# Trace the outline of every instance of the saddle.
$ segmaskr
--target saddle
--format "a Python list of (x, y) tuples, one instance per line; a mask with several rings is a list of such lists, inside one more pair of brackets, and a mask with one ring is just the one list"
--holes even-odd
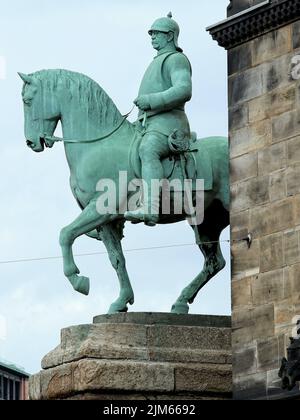
[[(194, 133), (192, 140), (189, 141), (189, 147), (184, 150), (175, 152), (171, 147), (170, 151), (170, 155), (162, 160), (162, 164), (164, 172), (164, 178), (170, 181), (173, 179), (188, 179), (192, 180), (192, 185), (193, 191), (196, 191), (196, 179), (204, 179), (204, 191), (210, 191), (213, 187), (213, 178), (212, 167), (209, 155), (204, 147), (202, 147), (201, 142), (196, 141), (196, 134)], [(137, 129), (129, 151), (129, 164), (138, 180), (142, 177), (142, 164), (139, 155), (139, 150), (143, 135)], [(201, 165), (197, 162), (201, 159)]]

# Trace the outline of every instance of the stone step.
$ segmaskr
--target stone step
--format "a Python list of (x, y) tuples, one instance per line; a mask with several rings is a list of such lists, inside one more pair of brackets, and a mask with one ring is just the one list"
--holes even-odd
[(159, 314), (143, 313), (145, 314), (130, 313), (95, 317), (94, 324), (74, 326), (62, 330), (60, 345), (43, 358), (42, 364), (43, 370), (30, 378), (30, 398), (35, 400), (48, 399), (69, 399), (75, 396), (79, 399), (106, 399), (111, 396), (115, 399), (124, 394), (130, 399), (155, 398), (163, 397), (169, 399), (185, 398), (205, 399), (209, 396), (215, 399), (227, 399), (231, 398), (232, 382), (231, 337), (230, 318), (210, 316)]
[(42, 359), (42, 368), (46, 369), (83, 358), (135, 360), (144, 360), (149, 361), (154, 360), (164, 362), (182, 360), (203, 363), (227, 363), (231, 354), (231, 328), (203, 327), (193, 327), (162, 325), (114, 324), (103, 324), (74, 326), (61, 330), (61, 344)]
[(102, 399), (101, 396), (108, 392), (166, 393), (170, 395), (180, 392), (198, 394), (226, 394), (230, 395), (232, 387), (232, 370), (230, 365), (180, 364), (130, 361), (120, 361), (85, 359), (47, 370), (41, 372), (30, 379), (30, 387), (31, 399), (64, 399), (69, 397), (73, 394), (97, 393), (97, 399)]

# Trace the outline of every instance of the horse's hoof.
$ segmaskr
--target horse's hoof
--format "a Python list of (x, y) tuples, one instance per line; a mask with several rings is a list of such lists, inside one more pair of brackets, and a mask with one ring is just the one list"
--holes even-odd
[(112, 303), (109, 309), (108, 314), (124, 313), (128, 312), (127, 302), (128, 303), (131, 305), (135, 304), (134, 303), (134, 297), (130, 298), (132, 299), (126, 300), (125, 301), (126, 303), (124, 304), (124, 299), (122, 303), (119, 299), (116, 302)]
[(189, 312), (189, 307), (187, 303), (186, 303), (180, 302), (182, 303), (175, 303), (172, 307), (171, 313), (176, 314), (188, 314)]
[(154, 227), (158, 224), (156, 222), (152, 221), (145, 221), (145, 225), (149, 227)]
[(129, 311), (128, 310), (127, 304), (125, 307), (120, 305), (116, 304), (113, 303), (110, 307), (108, 313), (109, 314), (125, 313)]
[(74, 275), (69, 279), (75, 291), (87, 296), (89, 294), (90, 286), (90, 281), (88, 277)]

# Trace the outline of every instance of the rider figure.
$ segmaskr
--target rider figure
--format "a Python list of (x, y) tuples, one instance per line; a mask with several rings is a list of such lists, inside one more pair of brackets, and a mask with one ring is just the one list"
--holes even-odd
[(167, 16), (156, 20), (149, 31), (152, 41), (152, 46), (157, 51), (157, 55), (147, 69), (140, 86), (138, 97), (134, 102), (139, 109), (138, 123), (143, 129), (143, 135), (139, 151), (140, 158), (142, 163), (142, 178), (147, 186), (147, 194), (144, 190), (143, 204), (136, 211), (129, 211), (125, 213), (125, 218), (133, 222), (145, 222), (148, 226), (153, 226), (159, 221), (159, 196), (155, 195), (151, 188), (151, 179), (161, 180), (164, 176), (161, 160), (170, 154), (168, 138), (177, 130), (185, 136), (190, 138), (190, 127), (185, 111), (185, 103), (191, 99), (192, 93), (192, 83), (191, 79), (192, 73), (191, 65), (187, 57), (183, 54), (183, 50), (178, 45), (178, 39), (180, 30), (178, 25), (172, 18), (172, 13)]

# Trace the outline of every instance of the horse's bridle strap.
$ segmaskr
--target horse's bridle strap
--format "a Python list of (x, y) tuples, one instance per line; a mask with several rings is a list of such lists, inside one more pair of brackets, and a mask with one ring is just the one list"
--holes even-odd
[(75, 140), (77, 139), (69, 139), (52, 136), (49, 136), (45, 135), (44, 138), (47, 142), (47, 140), (53, 142), (63, 142), (67, 144), (71, 144), (90, 143), (94, 143), (105, 139), (109, 137), (119, 130), (123, 124), (127, 119), (129, 116), (133, 111), (135, 107), (135, 104), (132, 109), (128, 113), (124, 115), (122, 120), (120, 124), (109, 133), (105, 135), (98, 138), (92, 139), (80, 140), (82, 139)]

